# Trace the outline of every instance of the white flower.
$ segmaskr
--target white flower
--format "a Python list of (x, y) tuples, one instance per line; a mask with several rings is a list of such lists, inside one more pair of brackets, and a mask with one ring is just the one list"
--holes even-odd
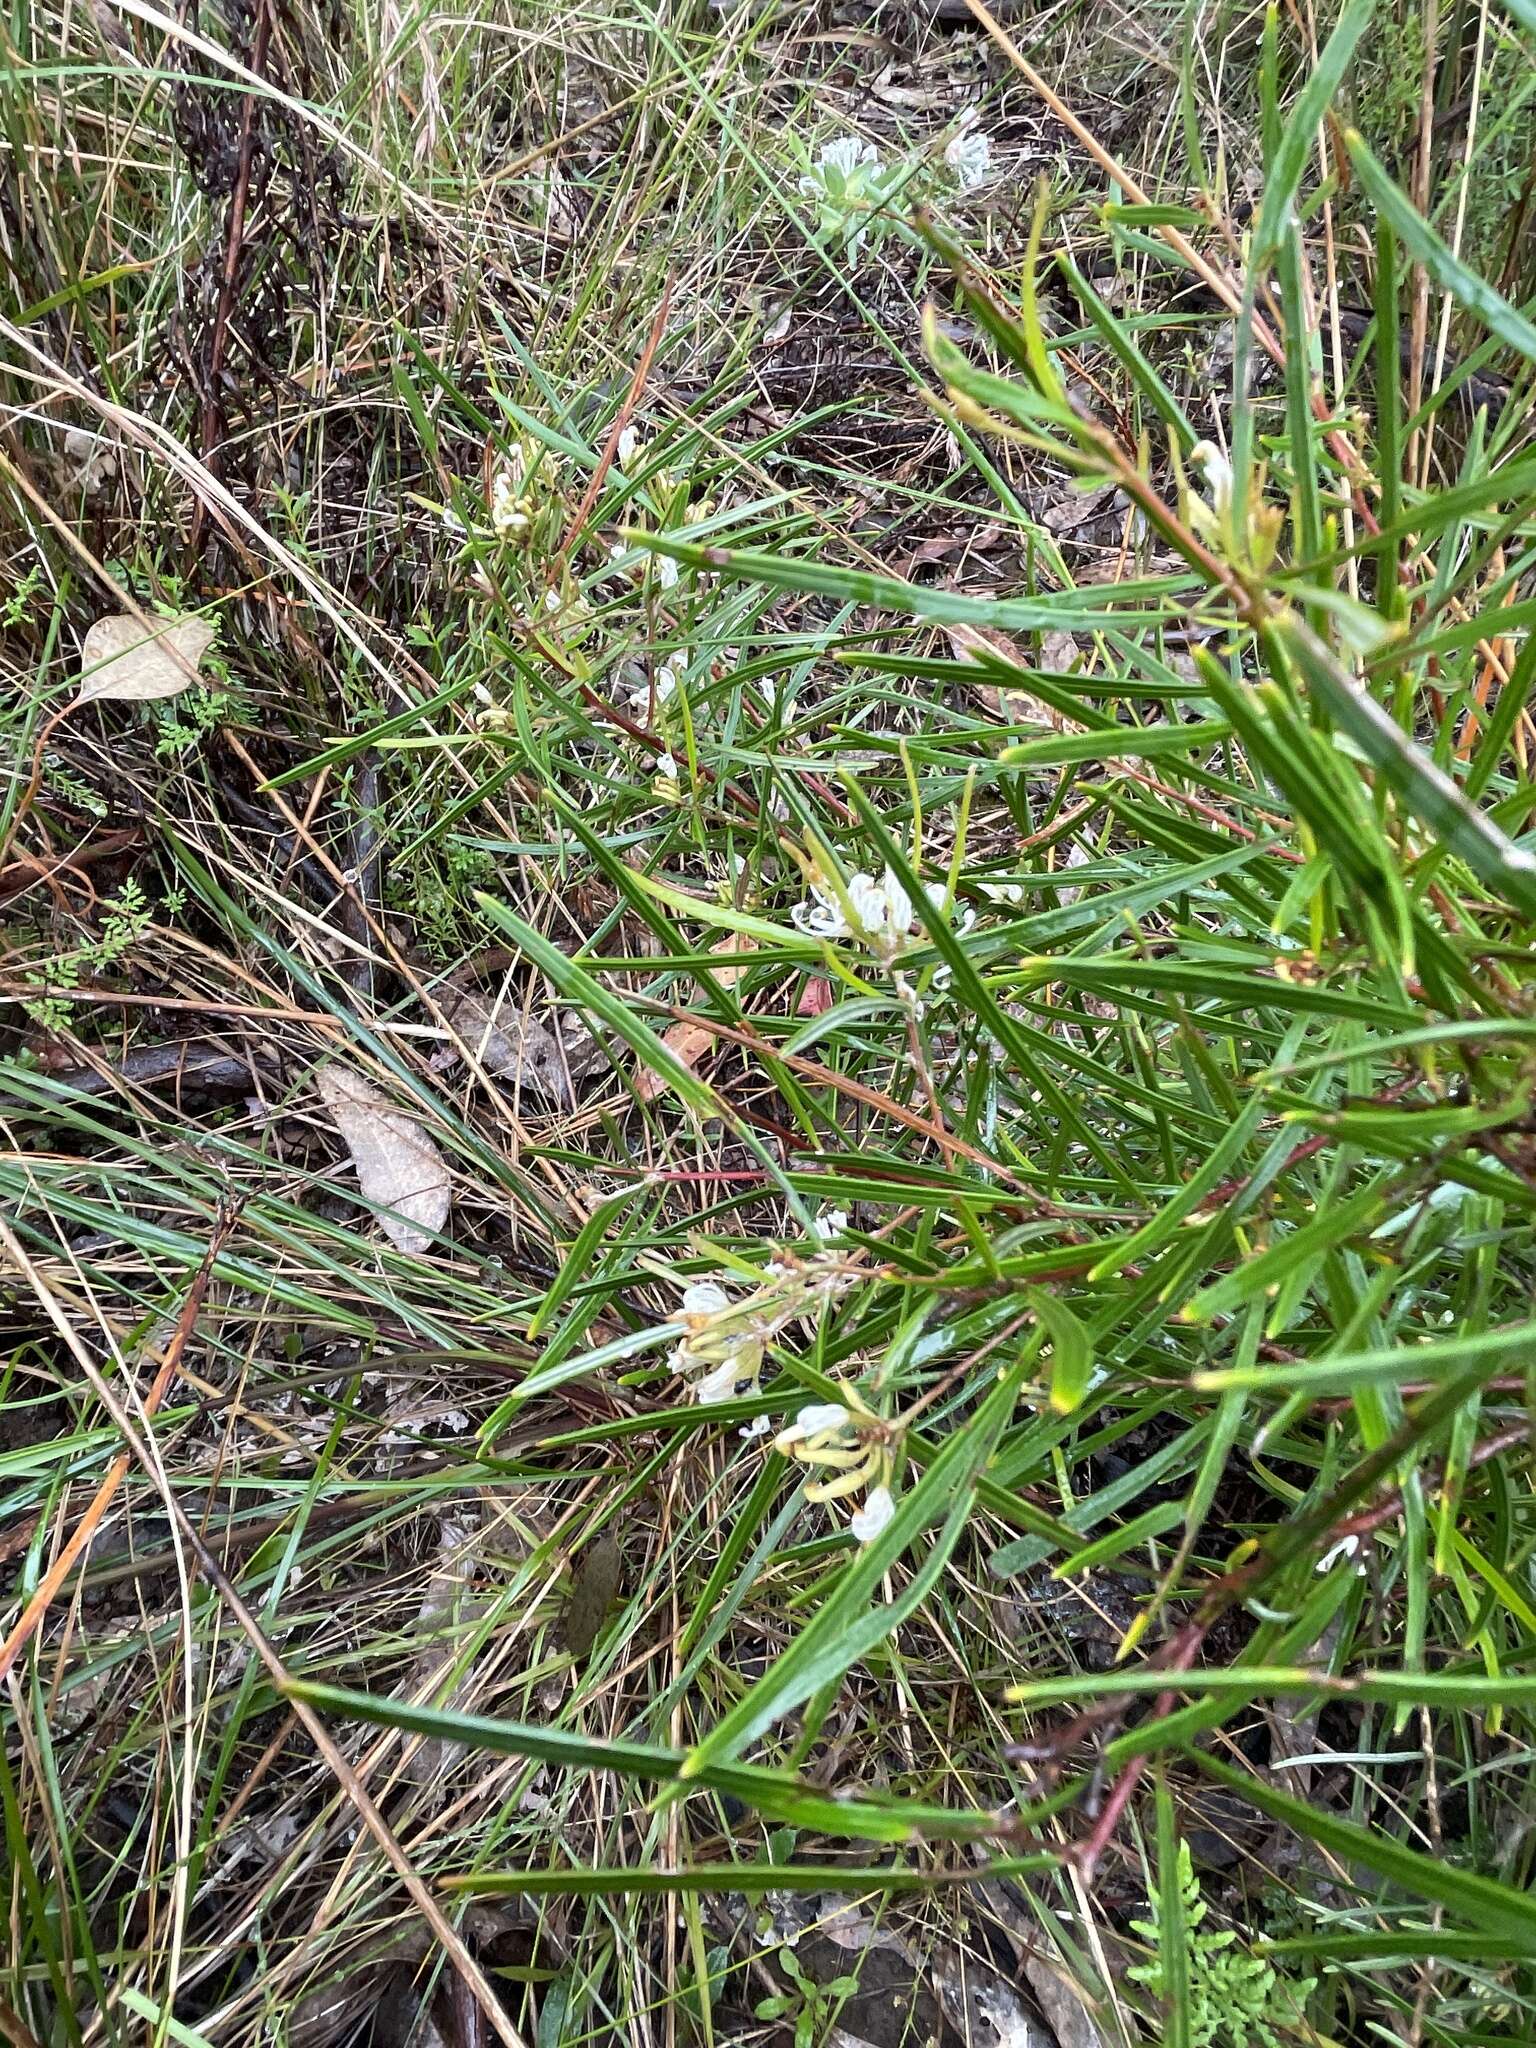
[(829, 1242), (844, 1233), (848, 1227), (848, 1217), (846, 1212), (840, 1209), (830, 1209), (823, 1212), (814, 1220), (813, 1229), (816, 1236), (824, 1243)]
[(642, 448), (641, 439), (634, 425), (630, 422), (621, 430), (616, 445), (616, 457), (621, 467), (628, 468)]
[(790, 915), (797, 929), (810, 935), (830, 939), (852, 936), (861, 939), (876, 952), (890, 958), (911, 931), (913, 916), (910, 898), (888, 865), (879, 881), (862, 871), (852, 876), (846, 886), (847, 912), (830, 884), (818, 879), (811, 881), (811, 900), (795, 906)]
[(676, 783), (678, 779), (678, 765), (671, 752), (663, 752), (658, 759), (656, 765), (658, 780), (665, 782)]
[(756, 1386), (763, 1359), (763, 1341), (753, 1326), (742, 1326), (751, 1309), (736, 1301), (717, 1281), (706, 1279), (689, 1282), (670, 1321), (682, 1327), (684, 1334), (672, 1353), (671, 1364), (678, 1373), (702, 1375), (693, 1381), (693, 1397), (705, 1404), (733, 1399), (740, 1383)]
[(882, 950), (892, 950), (910, 931), (913, 920), (912, 904), (905, 890), (888, 864), (879, 883), (863, 873), (850, 879), (848, 894), (860, 935)]
[(826, 188), (825, 172), (836, 171), (846, 180), (865, 167), (876, 167), (881, 163), (880, 153), (874, 145), (855, 137), (842, 137), (823, 146), (816, 159), (815, 170), (802, 174), (799, 183), (801, 194), (808, 196), (819, 196)]
[(851, 1421), (848, 1409), (837, 1402), (803, 1406), (795, 1421), (780, 1431), (775, 1438), (775, 1448), (782, 1452), (822, 1436), (842, 1432)]
[(529, 528), (530, 518), (521, 501), (521, 480), (509, 467), (498, 471), (493, 481), (490, 505), (491, 526), (499, 539), (506, 540), (521, 538)]
[(643, 715), (650, 710), (653, 697), (656, 709), (660, 710), (677, 692), (681, 681), (680, 671), (673, 665), (678, 657), (671, 657), (658, 668), (653, 685), (648, 679), (643, 678), (629, 688), (626, 695), (630, 710)]
[[(977, 914), (974, 907), (966, 904), (951, 927), (957, 939), (965, 936), (975, 927)], [(949, 989), (952, 978), (952, 967), (946, 962), (936, 967), (933, 973), (931, 984), (934, 990), (941, 993)]]
[(967, 121), (945, 147), (944, 161), (962, 191), (972, 191), (986, 183), (991, 174), (992, 154), (990, 138), (982, 131)]
[(751, 1422), (739, 1430), (738, 1435), (743, 1441), (752, 1440), (765, 1434), (771, 1429), (771, 1418), (765, 1414), (757, 1417)]
[(692, 1390), (695, 1398), (700, 1404), (707, 1405), (735, 1399), (738, 1380), (753, 1377), (751, 1372), (741, 1366), (742, 1353), (733, 1353), (717, 1367), (695, 1383)]
[(830, 886), (818, 881), (812, 881), (810, 899), (794, 906), (791, 912), (791, 919), (796, 928), (808, 935), (831, 939), (851, 936), (852, 932), (837, 896)]
[(1230, 513), (1234, 484), (1234, 477), (1230, 459), (1211, 441), (1201, 440), (1190, 451), (1192, 461), (1200, 466), (1217, 520), (1224, 522)]
[[(1362, 1546), (1359, 1535), (1349, 1534), (1338, 1540), (1318, 1561), (1315, 1568), (1318, 1573), (1326, 1573), (1338, 1560), (1354, 1558)], [(1365, 1567), (1363, 1560), (1356, 1567), (1357, 1571), (1364, 1573)]]
[(870, 1489), (864, 1507), (852, 1514), (849, 1523), (850, 1532), (860, 1544), (867, 1544), (873, 1541), (888, 1527), (896, 1512), (890, 1488), (882, 1484)]
[(848, 894), (855, 925), (863, 936), (874, 939), (890, 934), (903, 935), (910, 929), (912, 918), (910, 899), (888, 866), (879, 882), (861, 872), (849, 879)]
[(658, 555), (653, 558), (658, 582), (662, 589), (671, 589), (678, 583), (681, 572), (679, 563), (668, 555)]
[(717, 1282), (709, 1280), (691, 1282), (684, 1290), (680, 1306), (682, 1315), (714, 1316), (728, 1310), (732, 1305), (730, 1296)]

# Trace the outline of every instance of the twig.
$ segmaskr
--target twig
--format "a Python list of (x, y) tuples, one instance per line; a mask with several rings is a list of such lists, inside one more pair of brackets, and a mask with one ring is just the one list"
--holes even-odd
[(617, 414), (596, 467), (557, 551), (559, 557), (565, 557), (574, 545), (599, 494), (615, 457), (620, 439), (640, 399), (664, 331), (671, 304), (672, 285), (670, 278), (664, 288), (651, 330), (633, 375), (626, 397)]
[[(237, 176), (231, 199), (224, 259), (205, 376), (201, 429), (204, 467), (211, 476), (218, 477), (225, 424), (218, 393), (237, 288), (254, 155), (256, 94), (248, 92), (243, 99)], [(258, 78), (264, 75), (270, 32), (270, 9), (260, 3), (250, 69)], [(207, 518), (207, 502), (200, 493), (195, 499), (188, 553), (197, 555)]]

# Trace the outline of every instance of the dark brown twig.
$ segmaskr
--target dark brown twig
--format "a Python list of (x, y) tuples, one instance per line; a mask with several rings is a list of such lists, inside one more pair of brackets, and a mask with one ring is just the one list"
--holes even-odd
[[(230, 323), (236, 297), (254, 158), (256, 95), (247, 93), (243, 98), (237, 175), (231, 198), (224, 259), (207, 363), (201, 423), (203, 465), (216, 478), (226, 429), (219, 393)], [(250, 69), (259, 76), (264, 74), (270, 34), (270, 11), (266, 4), (259, 5)], [(200, 548), (207, 517), (206, 502), (199, 493), (195, 501), (188, 551), (195, 556)]]

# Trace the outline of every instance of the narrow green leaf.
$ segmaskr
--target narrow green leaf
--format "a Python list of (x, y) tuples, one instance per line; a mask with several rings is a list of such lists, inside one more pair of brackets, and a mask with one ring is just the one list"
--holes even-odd
[(1187, 455), (1200, 438), (1178, 401), (1146, 354), (1065, 252), (1057, 258), (1058, 265), (1094, 329), (1154, 413), (1171, 429), (1183, 454)]
[(1188, 577), (1145, 579), (1116, 586), (1114, 604), (1100, 587), (1027, 598), (985, 599), (823, 563), (810, 558), (700, 545), (666, 534), (638, 530), (626, 536), (632, 544), (699, 568), (785, 590), (825, 593), (853, 604), (869, 605), (936, 622), (988, 625), (1019, 630), (1062, 630), (1081, 632), (1118, 627), (1131, 630), (1153, 626), (1166, 615), (1157, 600), (1170, 599), (1191, 586)]
[(1371, 20), (1376, 0), (1346, 0), (1333, 32), (1295, 102), (1282, 131), (1278, 151), (1266, 165), (1263, 201), (1253, 240), (1253, 261), (1263, 265), (1270, 260), (1287, 226), (1309, 155), (1316, 145), (1318, 132), (1348, 69), (1356, 47)]
[(1066, 733), (1010, 745), (999, 754), (999, 765), (1009, 768), (1152, 757), (1189, 752), (1221, 743), (1232, 736), (1232, 727), (1226, 719), (1136, 728), (1121, 726), (1078, 733)]
[(1450, 249), (1384, 171), (1357, 130), (1350, 130), (1345, 138), (1355, 170), (1378, 212), (1386, 217), (1404, 248), (1442, 286), (1504, 343), (1529, 360), (1536, 361), (1536, 327)]
[(1164, 2048), (1189, 2048), (1191, 2033), (1190, 2010), (1189, 1931), (1185, 1915), (1183, 1889), (1183, 1864), (1174, 1803), (1161, 1762), (1157, 1770), (1156, 1795), (1158, 1910), (1157, 1921), (1165, 2022)]
[(936, 1870), (906, 1866), (775, 1863), (767, 1861), (713, 1864), (669, 1870), (645, 1866), (611, 1866), (453, 1874), (439, 1879), (446, 1889), (461, 1895), (539, 1897), (569, 1895), (599, 1897), (677, 1893), (760, 1896), (771, 1891), (833, 1892), (852, 1895), (934, 1890), (995, 1880), (1042, 1875), (1059, 1867), (1057, 1857), (1045, 1853), (993, 1863)]
[(1319, 1266), (1331, 1251), (1381, 1222), (1394, 1204), (1395, 1173), (1385, 1173), (1344, 1201), (1324, 1203), (1310, 1222), (1282, 1236), (1265, 1250), (1199, 1292), (1180, 1312), (1185, 1320), (1208, 1323), (1276, 1290), (1290, 1276)]
[(701, 1787), (734, 1798), (766, 1815), (825, 1834), (898, 1843), (925, 1837), (967, 1840), (996, 1830), (996, 1816), (978, 1812), (969, 1814), (902, 1800), (842, 1800), (785, 1772), (727, 1762), (688, 1767), (695, 1760), (686, 1752), (663, 1745), (593, 1737), (584, 1732), (430, 1708), (386, 1697), (363, 1694), (319, 1682), (294, 1677), (285, 1691), (326, 1714), (385, 1726), (488, 1753), (521, 1757), (580, 1772), (607, 1771), (642, 1782), (667, 1783), (688, 1775)]
[(1429, 826), (1484, 883), (1501, 893), (1523, 915), (1536, 920), (1536, 856), (1515, 845), (1495, 823), (1471, 804), (1445, 773), (1427, 758), (1381, 706), (1340, 667), (1329, 650), (1298, 617), (1277, 620), (1270, 630), (1291, 655), (1331, 717), (1361, 749), (1417, 818)]
[(1052, 1408), (1062, 1415), (1079, 1407), (1088, 1390), (1093, 1370), (1092, 1342), (1088, 1331), (1064, 1299), (1040, 1287), (1027, 1287), (1023, 1294), (1036, 1318), (1049, 1337), (1051, 1345), (1049, 1396)]
[(1381, 1828), (1365, 1828), (1340, 1818), (1322, 1806), (1309, 1805), (1207, 1753), (1197, 1752), (1192, 1759), (1202, 1770), (1277, 1821), (1329, 1851), (1346, 1870), (1353, 1864), (1374, 1871), (1413, 1896), (1427, 1899), (1468, 1920), (1494, 1937), (1521, 1943), (1527, 1952), (1536, 1948), (1536, 1897), (1461, 1867), (1448, 1857), (1431, 1856), (1408, 1848)]
[(1219, 1392), (1236, 1387), (1267, 1390), (1305, 1388), (1313, 1393), (1345, 1392), (1365, 1380), (1440, 1380), (1471, 1364), (1493, 1373), (1506, 1363), (1526, 1363), (1536, 1356), (1536, 1322), (1525, 1322), (1479, 1333), (1413, 1345), (1396, 1345), (1361, 1351), (1351, 1351), (1281, 1367), (1259, 1366), (1199, 1371), (1192, 1376), (1196, 1389)]

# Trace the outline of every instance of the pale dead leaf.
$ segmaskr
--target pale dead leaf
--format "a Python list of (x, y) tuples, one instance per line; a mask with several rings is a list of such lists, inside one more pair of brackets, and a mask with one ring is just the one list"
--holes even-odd
[(1049, 631), (1042, 636), (1041, 653), (1041, 666), (1051, 673), (1072, 673), (1079, 665), (1082, 651), (1076, 638), (1070, 633), (1059, 631)]
[(1025, 1956), (1023, 1968), (1031, 1990), (1049, 2026), (1059, 2048), (1107, 2048), (1106, 2036), (1083, 1997), (1060, 1970), (1038, 1956)]
[(87, 631), (82, 646), (82, 678), (77, 704), (98, 701), (153, 701), (177, 695), (198, 680), (198, 666), (215, 637), (215, 629), (201, 618), (186, 617), (173, 621), (152, 621), (148, 624), (122, 613), (98, 620)]
[(370, 1947), (355, 1948), (343, 1964), (329, 1966), (311, 1982), (312, 1987), (290, 2001), (285, 2017), (284, 2034), (290, 2048), (328, 2048), (347, 2034), (356, 2034), (395, 1984), (402, 1965), (417, 1966), (431, 1946), (424, 1929), (413, 1928)]
[(1112, 484), (1077, 490), (1049, 505), (1041, 515), (1041, 523), (1051, 532), (1060, 534), (1074, 531), (1107, 510), (1113, 510), (1118, 494), (1118, 485)]
[(448, 988), (441, 993), (440, 1005), (454, 1032), (491, 1076), (515, 1081), (527, 1092), (568, 1107), (572, 1099), (565, 1058), (555, 1034), (510, 994), (496, 1003), (474, 988)]
[[(1106, 2036), (1089, 2004), (1064, 1967), (1048, 1959), (1041, 1946), (1041, 1926), (1033, 1916), (1021, 1910), (1011, 1886), (980, 1881), (976, 1889), (992, 1914), (994, 1924), (1006, 1937), (1037, 2004), (1059, 2048), (1108, 2048)], [(1093, 1946), (1103, 1962), (1123, 1968), (1130, 1960), (1117, 1952), (1112, 1958), (1105, 1954), (1103, 1934), (1097, 1934)], [(977, 1862), (983, 1861), (985, 1852), (976, 1844), (970, 1851)]]
[(813, 975), (807, 977), (796, 1005), (795, 1015), (802, 1017), (813, 1017), (821, 1015), (831, 1008), (835, 1000), (831, 983), (827, 978)]
[(63, 445), (65, 459), (71, 470), (73, 482), (88, 494), (94, 493), (115, 476), (118, 468), (118, 455), (110, 442), (86, 429), (74, 426), (65, 433)]
[(315, 1084), (351, 1155), (364, 1198), (381, 1209), (380, 1225), (397, 1249), (408, 1254), (424, 1251), (447, 1219), (450, 1205), (450, 1180), (447, 1165), (431, 1140), (366, 1079), (334, 1060), (323, 1065), (315, 1073)]
[[(663, 1034), (663, 1043), (676, 1058), (691, 1070), (705, 1054), (718, 1043), (718, 1034), (712, 1030), (686, 1021), (678, 1021)], [(755, 942), (745, 934), (732, 932), (710, 957), (711, 970), (717, 982), (727, 986), (735, 982), (744, 970), (744, 965), (732, 967), (715, 965), (722, 955), (747, 953), (754, 950)], [(652, 1100), (670, 1085), (665, 1076), (650, 1068), (641, 1068), (636, 1077), (636, 1091), (642, 1101)]]
[(977, 1956), (950, 1949), (928, 1958), (928, 1974), (940, 2004), (956, 2033), (974, 2048), (1060, 2048), (1041, 2019), (1026, 2006), (1010, 1983)]
[(980, 661), (989, 655), (999, 656), (1017, 666), (1027, 668), (1033, 664), (1017, 641), (1000, 629), (963, 622), (951, 622), (944, 629), (955, 659)]

